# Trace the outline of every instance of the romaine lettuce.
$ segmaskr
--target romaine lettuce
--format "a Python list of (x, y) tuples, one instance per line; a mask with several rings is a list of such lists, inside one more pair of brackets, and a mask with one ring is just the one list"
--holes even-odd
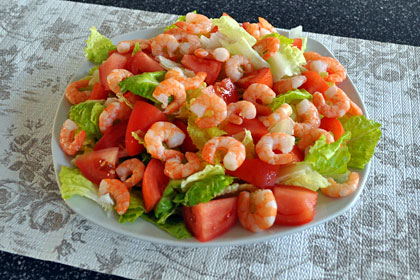
[(69, 113), (69, 118), (73, 121), (78, 125), (80, 129), (84, 130), (86, 133), (87, 138), (93, 137), (91, 138), (99, 139), (102, 134), (99, 128), (99, 117), (102, 112), (105, 108), (100, 102), (89, 100), (78, 104), (71, 107)]
[(244, 29), (232, 18), (228, 16), (223, 16), (221, 17), (216, 19), (212, 19), (212, 24), (218, 27), (218, 31), (228, 37), (231, 41), (236, 42), (234, 41), (239, 42), (243, 39), (247, 42), (248, 45), (252, 46), (256, 43), (256, 39), (252, 36)]
[(273, 102), (268, 105), (271, 109), (273, 112), (277, 109), (284, 103), (292, 104), (294, 100), (312, 99), (312, 95), (304, 89), (294, 89), (296, 90), (291, 90), (283, 94), (277, 95), (273, 100)]
[(300, 66), (306, 64), (306, 61), (302, 51), (295, 47), (290, 44), (281, 43), (278, 51), (271, 57), (266, 61), (269, 63), (271, 71), (273, 75), (273, 80), (275, 82), (286, 76), (293, 76), (298, 75), (302, 72)]
[(219, 127), (215, 127), (204, 129), (202, 129), (197, 126), (195, 122), (196, 117), (192, 114), (189, 115), (188, 122), (187, 131), (194, 145), (200, 150), (202, 149), (205, 143), (214, 137), (225, 135), (227, 133), (223, 130), (218, 128)]
[(120, 82), (119, 84), (122, 93), (129, 91), (135, 94), (148, 99), (156, 103), (159, 103), (152, 95), (155, 89), (158, 85), (165, 77), (166, 71), (159, 71), (155, 72), (149, 72), (127, 78)]
[(324, 188), (329, 186), (330, 184), (326, 178), (312, 168), (310, 164), (304, 162), (300, 162), (280, 168), (276, 182), (278, 184), (291, 185), (304, 187), (314, 191), (316, 191), (320, 188)]
[(87, 45), (84, 50), (84, 54), (88, 60), (97, 63), (101, 63), (107, 59), (109, 51), (115, 50), (116, 46), (107, 38), (98, 32), (94, 25), (90, 30), (91, 34), (86, 42)]
[(134, 221), (145, 213), (145, 209), (144, 204), (142, 197), (141, 191), (132, 189), (130, 193), (130, 203), (126, 213), (120, 215), (119, 220), (120, 223), (130, 222), (134, 222)]

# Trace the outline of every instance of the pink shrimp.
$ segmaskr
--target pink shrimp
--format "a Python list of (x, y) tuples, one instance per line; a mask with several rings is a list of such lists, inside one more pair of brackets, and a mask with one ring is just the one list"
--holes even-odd
[(121, 94), (121, 90), (119, 86), (119, 83), (125, 79), (129, 77), (132, 77), (133, 75), (134, 74), (129, 71), (124, 69), (113, 69), (107, 77), (107, 82), (109, 87), (113, 92), (117, 94)]
[(164, 172), (166, 176), (170, 177), (172, 179), (179, 179), (187, 177), (196, 172), (200, 170), (201, 164), (201, 158), (197, 154), (190, 152), (186, 152), (185, 156), (188, 162), (189, 163), (183, 164), (182, 162), (182, 158), (178, 157), (174, 157), (169, 159), (165, 162)]
[(294, 126), (294, 135), (297, 137), (301, 137), (308, 131), (313, 128), (316, 128), (320, 126), (320, 118), (319, 113), (316, 107), (311, 102), (306, 99), (304, 99), (296, 105), (297, 121)]
[(138, 43), (142, 51), (149, 50), (151, 46), (150, 45), (150, 40), (146, 39), (133, 39), (135, 40), (130, 40), (122, 41), (117, 44), (117, 49), (118, 53), (123, 54), (127, 53), (128, 52), (133, 49), (136, 43)]
[(207, 72), (198, 72), (195, 76), (191, 77), (189, 77), (185, 76), (183, 72), (180, 68), (176, 67), (172, 68), (167, 72), (164, 79), (168, 79), (172, 78), (184, 85), (185, 91), (191, 90), (197, 88), (203, 83), (207, 76)]
[(175, 56), (175, 52), (177, 51), (179, 47), (179, 43), (175, 36), (168, 34), (159, 34), (151, 43), (151, 48), (153, 56), (163, 56), (167, 58), (170, 58)]
[(244, 29), (252, 36), (257, 40), (259, 39), (260, 35), (260, 28), (259, 24), (255, 23), (249, 23), (245, 24), (244, 22)]
[[(184, 103), (186, 99), (186, 93), (184, 85), (172, 77), (161, 82), (155, 89), (153, 93), (153, 97), (157, 99), (158, 101), (162, 103), (162, 108), (165, 108), (164, 113), (169, 114), (176, 113), (179, 109)], [(173, 100), (168, 106), (168, 100), (170, 96), (173, 96)]]
[[(270, 32), (268, 33), (273, 33), (277, 32), (274, 27), (274, 26), (269, 23), (265, 18), (260, 17), (258, 18), (259, 20), (259, 25), (261, 30), (262, 28), (268, 31)], [(264, 35), (266, 34), (262, 34), (260, 35)]]
[[(181, 158), (184, 156), (181, 152), (171, 149), (182, 145), (185, 138), (185, 135), (181, 129), (174, 124), (170, 122), (159, 121), (154, 123), (147, 131), (144, 138), (145, 146), (147, 150), (152, 156), (154, 158), (164, 161), (177, 156)], [(165, 149), (167, 148), (163, 145), (164, 141), (169, 149)]]
[(235, 55), (230, 58), (230, 59), (226, 61), (225, 68), (226, 75), (234, 82), (238, 81), (244, 74), (245, 73), (251, 72), (253, 71), (253, 67), (248, 58), (244, 56), (240, 55)]
[(344, 81), (346, 78), (346, 71), (343, 65), (341, 64), (335, 59), (331, 57), (325, 57), (315, 52), (309, 51), (311, 52), (304, 52), (304, 56), (308, 63), (306, 67), (314, 71), (319, 72), (327, 72), (330, 74), (324, 78), (327, 82), (331, 82), (338, 83)]
[(99, 120), (99, 127), (101, 132), (104, 133), (114, 124), (114, 122), (118, 120), (123, 121), (129, 119), (131, 112), (131, 110), (125, 103), (117, 101), (109, 104), (101, 114), (100, 113)]
[(299, 76), (294, 76), (290, 78), (281, 79), (276, 82), (273, 86), (273, 90), (278, 94), (283, 94), (291, 90), (297, 89), (298, 88), (302, 86), (307, 80), (306, 76), (302, 75), (297, 75)]
[(174, 24), (188, 33), (198, 35), (204, 35), (208, 34), (211, 30), (212, 26), (212, 24), (211, 20), (207, 17), (201, 14), (190, 13), (186, 13), (186, 22), (180, 21), (179, 21)]
[(66, 89), (65, 91), (65, 95), (67, 99), (71, 104), (75, 105), (85, 101), (88, 100), (91, 95), (91, 91), (87, 90), (83, 91), (80, 91), (81, 88), (85, 88), (89, 86), (89, 80), (78, 80), (80, 81), (75, 81), (69, 84)]
[(277, 213), (277, 204), (274, 195), (272, 191), (268, 189), (261, 189), (255, 191), (251, 193), (244, 191), (239, 194), (237, 211), (239, 220), (241, 225), (246, 229), (252, 232), (260, 232), (265, 230), (271, 227), (274, 223)]
[(283, 104), (271, 114), (267, 117), (262, 117), (262, 121), (264, 125), (268, 128), (274, 125), (280, 121), (289, 117), (293, 113), (293, 109), (292, 108), (289, 104), (285, 103)]
[(63, 124), (62, 128), (60, 132), (60, 138), (59, 142), (62, 149), (67, 155), (72, 156), (76, 154), (79, 150), (83, 143), (86, 135), (86, 131), (82, 130), (76, 135), (75, 135), (78, 128), (78, 126), (76, 123), (69, 119), (67, 119)]
[[(256, 152), (259, 158), (263, 161), (270, 164), (275, 165), (282, 165), (287, 164), (292, 162), (293, 157), (290, 153), (292, 150), (295, 142), (295, 138), (288, 134), (280, 132), (266, 133), (258, 142), (256, 146)], [(282, 154), (276, 154), (275, 151), (279, 150)]]
[(334, 137), (327, 131), (323, 129), (319, 128), (312, 128), (300, 138), (298, 145), (298, 148), (303, 151), (305, 151), (306, 155), (309, 150), (310, 146), (311, 146), (323, 135), (325, 135), (327, 144), (334, 142)]
[(248, 101), (244, 100), (236, 102), (232, 103), (230, 103), (227, 107), (227, 117), (228, 121), (234, 124), (240, 125), (243, 123), (243, 119), (254, 119), (256, 116), (256, 108), (254, 104)]
[(322, 57), (321, 55), (315, 52), (311, 51), (306, 51), (308, 52), (304, 52), (303, 54), (306, 60), (306, 61), (317, 60), (321, 59)]
[(193, 54), (196, 49), (200, 48), (201, 45), (200, 40), (198, 36), (186, 33), (186, 34), (180, 41), (180, 45), (179, 49), (181, 54), (183, 55), (188, 54)]
[(330, 197), (338, 198), (345, 197), (351, 194), (357, 189), (359, 185), (360, 177), (359, 173), (355, 172), (351, 172), (348, 178), (347, 182), (341, 184), (334, 181), (334, 179), (330, 178), (328, 180), (330, 184), (331, 185), (326, 188), (322, 188), (320, 189), (322, 193)]
[(190, 109), (198, 118), (195, 121), (195, 122), (199, 128), (209, 128), (217, 126), (225, 120), (227, 116), (227, 106), (224, 100), (220, 97), (213, 91), (209, 90), (203, 90), (203, 94), (202, 94), (191, 102)]
[(354, 116), (361, 115), (363, 115), (363, 111), (362, 110), (356, 103), (351, 100), (349, 100), (350, 102), (350, 107), (347, 113), (348, 113)]
[(121, 180), (127, 187), (128, 188), (130, 188), (136, 185), (142, 180), (145, 168), (145, 166), (140, 160), (136, 158), (131, 158), (133, 159), (128, 159), (123, 162), (120, 164), (118, 166), (115, 170), (118, 176)]
[(277, 52), (280, 46), (280, 41), (278, 38), (274, 37), (266, 37), (256, 43), (253, 47), (256, 50), (263, 56), (263, 59), (267, 60)]
[(229, 136), (218, 136), (220, 137), (215, 137), (208, 141), (204, 146), (202, 150), (202, 156), (203, 160), (212, 164), (214, 163), (214, 158), (217, 150), (221, 150), (227, 153), (223, 156), (223, 163), (224, 167), (228, 170), (233, 171), (240, 167), (244, 161), (246, 156), (246, 150), (244, 145), (240, 142), (234, 138)]
[[(254, 83), (249, 86), (245, 91), (243, 95), (243, 99), (249, 101), (255, 105), (257, 110), (257, 114), (262, 115), (268, 115), (271, 113), (271, 109), (266, 106), (267, 105), (273, 102), (273, 100), (276, 95), (274, 91), (269, 87), (267, 85), (263, 84)], [(258, 103), (259, 100), (262, 104)]]
[[(317, 109), (318, 109), (319, 113), (329, 118), (338, 118), (344, 116), (350, 108), (350, 101), (346, 94), (339, 88), (335, 86), (332, 86), (323, 94), (316, 91), (313, 95), (313, 102)], [(326, 100), (324, 99), (324, 95), (325, 95)], [(327, 104), (330, 103), (331, 105)]]
[(116, 205), (115, 209), (119, 215), (124, 214), (127, 210), (129, 206), (130, 200), (130, 193), (126, 185), (117, 179), (103, 179), (100, 183), (98, 192), (99, 196), (102, 196), (109, 193), (115, 199)]
[(228, 50), (226, 48), (220, 47), (212, 50), (208, 50), (200, 48), (199, 48), (194, 51), (194, 55), (198, 56), (196, 57), (204, 58), (213, 59), (220, 62), (225, 62), (230, 59), (230, 54)]

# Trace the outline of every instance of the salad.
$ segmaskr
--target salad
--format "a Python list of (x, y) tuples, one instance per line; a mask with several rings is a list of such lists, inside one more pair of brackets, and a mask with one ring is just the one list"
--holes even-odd
[(318, 194), (339, 199), (352, 194), (359, 186), (359, 170), (363, 169), (373, 156), (375, 147), (381, 136), (380, 124), (366, 118), (361, 110), (339, 86), (346, 78), (346, 70), (337, 60), (306, 50), (306, 41), (300, 26), (291, 30), (288, 37), (280, 35), (266, 19), (260, 17), (258, 23), (239, 23), (225, 13), (220, 18), (210, 19), (193, 11), (180, 18), (154, 38), (122, 41), (115, 45), (93, 27), (84, 50), (85, 57), (95, 65), (83, 79), (70, 83), (64, 94), (71, 106), (60, 133), (60, 145), (64, 153), (72, 157), (72, 167), (62, 166), (59, 175), (62, 197), (67, 200), (74, 195), (87, 197), (102, 206), (105, 211), (118, 213), (120, 224), (144, 219), (179, 239), (194, 237), (203, 242), (211, 240), (225, 233), (238, 221), (243, 228), (252, 232), (260, 232), (279, 225), (296, 226), (310, 222), (314, 217)]

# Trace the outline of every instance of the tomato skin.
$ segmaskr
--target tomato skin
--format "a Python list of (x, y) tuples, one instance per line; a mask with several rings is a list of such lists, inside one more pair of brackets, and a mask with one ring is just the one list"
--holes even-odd
[(173, 123), (183, 131), (185, 135), (185, 138), (183, 143), (181, 146), (182, 153), (183, 152), (197, 152), (198, 150), (195, 145), (194, 145), (192, 140), (188, 133), (187, 126), (183, 122), (178, 119), (176, 119)]
[(240, 125), (233, 124), (229, 122), (222, 128), (225, 132), (226, 131), (229, 136), (239, 133), (245, 130), (245, 129), (250, 130), (251, 133), (254, 141), (256, 144), (260, 139), (260, 138), (268, 132), (267, 128), (264, 125), (259, 119), (244, 119), (242, 124)]
[(107, 129), (107, 130), (102, 136), (96, 144), (94, 148), (94, 152), (95, 151), (107, 148), (115, 147), (119, 147), (121, 145), (119, 144), (124, 144), (125, 135), (128, 123), (128, 120), (120, 122), (119, 123)]
[(147, 102), (147, 99), (140, 96), (136, 95), (131, 92), (128, 91), (122, 95), (133, 105), (138, 101), (142, 101)]
[(104, 88), (101, 84), (102, 83), (95, 83), (94, 87), (93, 87), (91, 95), (89, 99), (90, 100), (106, 100), (108, 96), (107, 90), (106, 92)]
[(222, 97), (225, 102), (227, 105), (233, 102), (235, 102), (239, 101), (239, 98), (235, 84), (234, 84), (230, 78), (226, 78), (219, 82), (216, 82), (213, 87), (214, 87), (215, 92), (218, 96)]
[(321, 119), (320, 129), (321, 128), (327, 131), (332, 132), (334, 136), (334, 140), (337, 141), (345, 132), (345, 131), (340, 121), (336, 118), (327, 118), (325, 117)]
[(303, 161), (305, 156), (304, 157), (304, 153), (296, 146), (298, 145), (295, 145), (292, 150), (291, 152), (293, 160), (292, 162), (299, 162)]
[(140, 51), (136, 53), (135, 54), (135, 55), (131, 57), (130, 62), (130, 68), (131, 72), (135, 75), (140, 74), (144, 72), (152, 72), (161, 71), (165, 70), (160, 64), (149, 55), (144, 52)]
[(277, 205), (277, 214), (276, 218), (275, 223), (279, 225), (301, 225), (312, 221), (315, 214), (315, 206), (317, 202), (318, 193), (302, 187), (282, 185), (276, 185), (273, 190), (274, 195), (276, 199)]
[(236, 82), (237, 86), (244, 89), (248, 88), (251, 84), (256, 83), (264, 84), (271, 88), (273, 87), (273, 77), (270, 68), (261, 68), (263, 69), (256, 70), (247, 74)]
[(295, 38), (292, 44), (292, 46), (294, 46), (298, 48), (300, 51), (302, 48), (302, 39), (300, 38)]
[(118, 156), (118, 147), (111, 147), (113, 148), (108, 148), (90, 152), (83, 155), (78, 156), (75, 161), (76, 166), (80, 169), (83, 175), (92, 182), (98, 186), (102, 179), (108, 178), (112, 179), (117, 177), (114, 170), (117, 164)]
[(158, 121), (166, 121), (167, 119), (164, 113), (154, 106), (146, 102), (142, 101), (137, 101), (135, 104), (129, 119), (127, 128), (125, 136), (125, 144), (127, 151), (130, 156), (134, 156), (141, 153), (144, 149), (143, 145), (139, 144), (137, 140), (132, 137), (132, 132), (143, 131), (141, 132), (146, 133), (150, 126), (154, 123)]
[(313, 71), (307, 71), (302, 74), (306, 76), (307, 80), (301, 87), (302, 88), (306, 90), (310, 93), (313, 94), (317, 91), (322, 93), (326, 93), (325, 92), (329, 87), (327, 83), (317, 72)]
[(144, 202), (146, 212), (149, 212), (154, 209), (154, 208), (161, 198), (166, 187), (169, 181), (169, 177), (164, 174), (164, 166), (161, 161), (156, 159), (152, 159), (148, 164), (144, 172), (142, 183), (142, 191)]
[(198, 241), (205, 242), (211, 240), (225, 233), (236, 223), (237, 217), (237, 197), (232, 197), (228, 198), (218, 199), (205, 203), (201, 203), (191, 207), (183, 206), (182, 211), (185, 223), (188, 229)]
[(219, 75), (220, 71), (222, 67), (223, 63), (213, 60), (202, 58), (200, 58), (194, 55), (184, 55), (181, 61), (181, 64), (185, 67), (197, 73), (200, 72), (206, 72), (207, 74), (205, 81), (208, 85), (212, 85), (216, 80)]
[(109, 91), (110, 89), (107, 82), (107, 77), (110, 72), (115, 69), (125, 69), (128, 59), (123, 55), (118, 54), (120, 53), (114, 52), (109, 56), (107, 60), (102, 63), (99, 67), (99, 71), (100, 81), (103, 87), (106, 91)]
[(240, 167), (234, 171), (226, 170), (226, 173), (232, 176), (238, 177), (242, 180), (254, 185), (259, 188), (268, 188), (274, 186), (278, 171), (280, 167), (279, 165), (272, 165), (267, 163), (257, 158), (252, 159), (246, 159)]

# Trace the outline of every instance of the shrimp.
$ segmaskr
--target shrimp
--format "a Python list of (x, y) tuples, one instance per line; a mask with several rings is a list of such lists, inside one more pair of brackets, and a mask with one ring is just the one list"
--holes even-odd
[(348, 178), (347, 182), (346, 182), (342, 184), (335, 182), (334, 179), (330, 178), (328, 180), (330, 184), (331, 185), (326, 188), (321, 188), (321, 192), (326, 195), (330, 197), (338, 198), (347, 196), (354, 192), (358, 187), (360, 179), (360, 177), (359, 173), (355, 172), (351, 172)]
[[(175, 79), (171, 78), (165, 80), (158, 84), (153, 93), (153, 97), (157, 99), (158, 101), (162, 103), (162, 108), (166, 109), (163, 111), (165, 114), (169, 114), (176, 113), (179, 109), (184, 103), (186, 99), (186, 93), (184, 85)], [(168, 106), (168, 98), (173, 95), (173, 100)]]
[(175, 25), (183, 30), (188, 33), (193, 34), (199, 35), (200, 34), (207, 34), (211, 31), (212, 25), (212, 24), (211, 20), (207, 17), (201, 14), (190, 13), (186, 13), (186, 20), (185, 22), (181, 21), (176, 22)]
[(244, 56), (240, 55), (235, 55), (226, 61), (225, 68), (226, 75), (234, 82), (238, 81), (244, 74), (245, 73), (251, 72), (253, 71), (253, 67), (248, 58)]
[(298, 144), (298, 148), (303, 151), (305, 151), (306, 155), (309, 150), (310, 146), (311, 146), (323, 135), (327, 136), (326, 137), (326, 143), (329, 144), (333, 142), (334, 142), (334, 137), (327, 131), (323, 129), (319, 128), (312, 128), (305, 134), (301, 137)]
[(164, 79), (168, 79), (172, 78), (184, 85), (185, 91), (197, 88), (203, 83), (207, 76), (207, 72), (198, 72), (195, 76), (191, 77), (186, 77), (181, 69), (177, 67), (173, 67), (175, 68), (171, 68), (166, 74)]
[(278, 38), (272, 37), (267, 37), (257, 42), (253, 47), (255, 49), (263, 56), (263, 59), (267, 60), (277, 52), (280, 46), (280, 41)]
[(167, 58), (170, 58), (175, 56), (175, 52), (177, 51), (179, 47), (179, 43), (175, 36), (168, 34), (159, 34), (151, 43), (151, 48), (153, 56), (163, 56)]
[(256, 116), (256, 108), (254, 104), (248, 101), (244, 100), (236, 102), (232, 103), (230, 103), (227, 107), (227, 117), (228, 121), (234, 124), (240, 125), (243, 123), (243, 119), (254, 119)]
[(308, 52), (304, 52), (303, 54), (306, 60), (306, 61), (317, 60), (321, 59), (322, 57), (321, 55), (315, 52), (311, 51), (306, 51)]
[(184, 178), (200, 170), (201, 164), (201, 158), (197, 154), (190, 152), (186, 152), (185, 156), (188, 162), (188, 163), (182, 165), (182, 158), (178, 157), (174, 157), (169, 159), (165, 162), (165, 166), (164, 171), (165, 175), (173, 179), (179, 179)]
[[(181, 152), (171, 149), (173, 148), (182, 145), (185, 138), (183, 131), (174, 124), (170, 122), (159, 121), (154, 123), (148, 130), (145, 135), (144, 139), (146, 150), (150, 153), (152, 157), (164, 161), (177, 156), (181, 158), (184, 156)], [(164, 141), (169, 149), (166, 149), (163, 143)]]
[(132, 77), (133, 75), (134, 74), (129, 71), (124, 69), (113, 69), (107, 77), (107, 82), (111, 90), (118, 95), (119, 94), (121, 94), (121, 90), (119, 84), (121, 81), (129, 77)]
[[(282, 165), (290, 163), (293, 161), (293, 157), (290, 153), (292, 150), (295, 142), (295, 138), (288, 134), (280, 132), (274, 132), (266, 134), (260, 139), (256, 145), (256, 152), (259, 158), (263, 161), (270, 164), (275, 165)], [(273, 151), (279, 150), (282, 154), (277, 154)]]
[[(260, 17), (258, 18), (259, 20), (259, 25), (261, 30), (262, 28), (268, 31), (270, 32), (268, 33), (273, 33), (277, 32), (274, 27), (275, 26), (273, 26), (264, 18)], [(261, 35), (263, 35), (262, 33)]]
[(140, 160), (136, 158), (131, 158), (133, 159), (128, 159), (123, 162), (117, 166), (116, 170), (115, 170), (118, 176), (121, 180), (127, 187), (127, 188), (131, 188), (137, 184), (142, 180), (145, 168), (145, 166)]
[(199, 128), (209, 128), (217, 126), (225, 120), (227, 116), (227, 106), (224, 100), (220, 97), (213, 91), (209, 90), (203, 90), (203, 94), (202, 94), (191, 102), (190, 109), (198, 118), (195, 121), (195, 122)]
[(108, 193), (112, 195), (116, 203), (115, 209), (119, 215), (124, 214), (127, 210), (129, 206), (130, 200), (130, 194), (128, 189), (126, 185), (117, 179), (103, 179), (100, 183), (98, 193), (99, 197)]
[(274, 84), (273, 89), (277, 94), (283, 94), (291, 90), (297, 89), (298, 88), (302, 86), (307, 80), (306, 76), (302, 75), (297, 75), (299, 76), (294, 76), (290, 78), (281, 79)]
[(99, 117), (99, 127), (101, 132), (104, 133), (114, 124), (114, 122), (118, 120), (123, 121), (129, 119), (131, 112), (131, 110), (125, 103), (117, 101), (118, 102), (113, 102), (106, 107), (102, 112)]
[(341, 64), (335, 59), (331, 57), (325, 57), (315, 52), (310, 51), (304, 53), (304, 57), (308, 63), (309, 69), (318, 72), (327, 72), (330, 74), (324, 78), (327, 82), (331, 82), (338, 83), (344, 81), (346, 78), (346, 71), (343, 65)]
[(69, 119), (67, 119), (63, 124), (62, 128), (60, 132), (60, 138), (59, 142), (62, 149), (67, 155), (72, 156), (76, 154), (79, 150), (83, 143), (86, 135), (86, 131), (82, 130), (76, 135), (75, 135), (77, 128), (78, 130), (78, 126), (76, 123)]
[(71, 104), (75, 105), (85, 101), (89, 99), (91, 95), (91, 91), (80, 91), (81, 88), (85, 88), (89, 86), (89, 80), (78, 80), (80, 81), (75, 81), (69, 84), (66, 89), (65, 91), (65, 95), (67, 99)]
[(229, 136), (218, 136), (220, 137), (215, 137), (208, 141), (204, 146), (202, 150), (202, 156), (203, 160), (212, 164), (217, 150), (221, 150), (226, 152), (223, 158), (223, 164), (226, 169), (233, 171), (237, 169), (241, 166), (244, 161), (246, 157), (246, 150), (244, 145), (240, 142), (234, 138)]
[[(325, 117), (332, 118), (338, 118), (344, 116), (350, 108), (350, 101), (346, 94), (339, 88), (335, 86), (332, 86), (324, 93), (326, 100), (325, 101), (323, 94), (316, 92), (313, 95), (313, 102), (320, 114), (324, 115)], [(332, 105), (327, 104), (326, 99), (328, 103), (332, 103)]]
[(127, 53), (134, 48), (135, 44), (138, 43), (142, 51), (150, 49), (150, 40), (146, 39), (136, 39), (132, 40), (122, 41), (117, 44), (117, 49), (118, 53), (122, 54)]
[(304, 99), (296, 105), (296, 109), (297, 117), (298, 122), (295, 123), (294, 128), (294, 135), (297, 137), (301, 137), (308, 131), (313, 128), (316, 128), (320, 126), (320, 118), (319, 113), (315, 105), (306, 99)]
[(348, 113), (354, 116), (361, 115), (363, 115), (363, 111), (362, 110), (358, 105), (351, 100), (349, 100), (350, 102), (350, 107), (347, 113)]
[(212, 50), (208, 50), (201, 48), (196, 49), (194, 52), (194, 53), (197, 57), (204, 58), (213, 59), (220, 62), (225, 62), (230, 59), (230, 54), (228, 50), (226, 48), (220, 47)]
[(258, 40), (261, 34), (260, 33), (260, 28), (259, 24), (255, 23), (243, 23), (243, 26), (246, 31), (257, 40)]
[(293, 109), (292, 108), (289, 104), (285, 103), (282, 104), (282, 105), (271, 114), (267, 117), (262, 117), (262, 121), (264, 125), (268, 128), (274, 125), (280, 121), (281, 120), (288, 118), (293, 113)]
[(274, 223), (276, 217), (277, 211), (277, 205), (274, 194), (271, 190), (267, 189), (261, 189), (251, 193), (244, 191), (239, 194), (237, 211), (239, 220), (242, 226), (246, 229), (253, 232), (260, 232), (265, 230), (271, 227)]
[(183, 55), (188, 54), (193, 54), (196, 49), (200, 48), (201, 44), (199, 37), (196, 36), (191, 34), (186, 34), (185, 37), (182, 38), (181, 41), (179, 49), (181, 54)]
[[(267, 85), (263, 84), (254, 83), (249, 86), (245, 91), (243, 95), (243, 99), (249, 101), (255, 105), (257, 110), (257, 114), (262, 115), (268, 115), (271, 113), (271, 109), (266, 106), (268, 104), (272, 103), (273, 100), (276, 95), (274, 91), (269, 87)], [(258, 101), (261, 101), (262, 104), (259, 104)]]

